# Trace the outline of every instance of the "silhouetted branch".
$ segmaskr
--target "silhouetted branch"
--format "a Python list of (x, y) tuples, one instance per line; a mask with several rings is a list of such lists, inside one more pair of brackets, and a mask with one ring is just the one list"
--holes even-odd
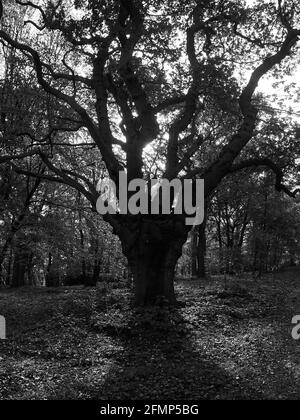
[(220, 182), (229, 172), (233, 162), (237, 158), (241, 151), (248, 143), (252, 139), (256, 125), (257, 120), (258, 110), (252, 103), (253, 96), (260, 80), (271, 70), (277, 65), (281, 64), (284, 59), (290, 55), (292, 49), (297, 43), (300, 34), (300, 30), (293, 30), (287, 33), (286, 37), (277, 53), (266, 58), (254, 71), (246, 87), (244, 88), (239, 101), (240, 107), (243, 117), (243, 122), (237, 133), (233, 136), (229, 142), (223, 149), (215, 162), (205, 171), (198, 169), (190, 172), (189, 176), (193, 177), (198, 175), (199, 173), (203, 173), (206, 187), (206, 195), (210, 195)]
[(292, 191), (289, 189), (282, 183), (284, 176), (283, 170), (276, 164), (272, 160), (265, 158), (259, 159), (250, 159), (246, 161), (241, 162), (232, 166), (228, 173), (234, 173), (240, 171), (244, 169), (255, 167), (257, 168), (261, 167), (265, 167), (271, 169), (275, 173), (276, 177), (276, 182), (275, 186), (277, 191), (281, 192), (282, 190), (286, 194), (293, 198), (295, 198), (297, 194), (300, 190), (298, 189)]

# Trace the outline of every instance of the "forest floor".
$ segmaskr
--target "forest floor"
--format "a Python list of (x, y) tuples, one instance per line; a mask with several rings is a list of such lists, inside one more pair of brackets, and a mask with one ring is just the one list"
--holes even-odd
[(208, 399), (300, 399), (300, 342), (292, 339), (292, 318), (300, 313), (300, 270), (288, 270), (278, 274), (268, 275), (257, 281), (250, 278), (225, 280), (221, 277), (203, 281), (179, 281), (176, 286), (179, 299), (182, 304), (176, 309), (149, 309), (144, 312), (132, 309), (129, 303), (130, 292), (116, 284), (101, 292), (94, 289), (77, 288), (0, 290), (0, 314), (6, 317), (8, 339), (0, 342), (0, 399), (91, 399), (95, 400), (112, 399), (171, 399), (175, 400)]

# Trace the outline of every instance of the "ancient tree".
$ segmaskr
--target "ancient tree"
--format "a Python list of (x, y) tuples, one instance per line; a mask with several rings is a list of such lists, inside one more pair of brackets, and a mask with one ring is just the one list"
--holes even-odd
[[(296, 1), (264, 1), (253, 7), (242, 1), (216, 0), (170, 1), (126, 0), (110, 1), (88, 0), (43, 0), (27, 1), (15, 0), (15, 7), (24, 18), (23, 23), (27, 30), (23, 38), (13, 37), (7, 29), (10, 14), (5, 10), (12, 5), (4, 1), (0, 42), (25, 56), (28, 67), (34, 69), (38, 86), (60, 106), (60, 112), (47, 122), (49, 133), (42, 141), (38, 141), (38, 133), (30, 133), (31, 138), (36, 136), (32, 150), (25, 153), (38, 154), (48, 170), (43, 174), (29, 173), (20, 166), (14, 168), (20, 173), (38, 177), (46, 181), (64, 183), (77, 190), (95, 207), (98, 196), (94, 181), (81, 173), (74, 173), (58, 164), (55, 158), (60, 152), (49, 146), (55, 134), (62, 132), (80, 131), (87, 134), (97, 149), (111, 179), (118, 185), (119, 171), (127, 171), (128, 180), (157, 176), (172, 180), (176, 178), (189, 179), (203, 178), (205, 182), (205, 196), (209, 197), (227, 175), (251, 167), (263, 167), (274, 172), (277, 190), (295, 196), (292, 186), (285, 185), (283, 171), (279, 164), (260, 154), (244, 161), (240, 156), (251, 140), (255, 140), (258, 132), (261, 98), (256, 92), (259, 82), (274, 71), (279, 78), (281, 67), (289, 61), (296, 63), (297, 44), (300, 32), (297, 26), (300, 10)], [(185, 215), (151, 216), (116, 214), (105, 217), (120, 239), (134, 277), (137, 303), (142, 305), (153, 303), (162, 296), (172, 304), (175, 300), (173, 281), (175, 267), (191, 227), (185, 225)], [(247, 81), (237, 73), (247, 74), (250, 68), (253, 72)], [(0, 158), (6, 162), (14, 158), (8, 155)]]

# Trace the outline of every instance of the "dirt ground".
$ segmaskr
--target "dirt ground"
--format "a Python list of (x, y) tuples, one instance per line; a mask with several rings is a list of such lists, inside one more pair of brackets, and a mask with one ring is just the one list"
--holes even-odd
[(212, 399), (300, 399), (300, 342), (292, 339), (292, 318), (300, 313), (300, 269), (291, 269), (278, 274), (268, 275), (256, 281), (251, 278), (235, 279), (214, 278), (204, 281), (179, 281), (176, 286), (180, 304), (176, 309), (160, 308), (150, 308), (145, 311), (132, 309), (130, 305), (130, 291), (117, 284), (109, 286), (103, 290), (77, 288), (0, 290), (0, 314), (6, 317), (8, 339), (0, 342), (0, 399), (85, 399), (89, 400), (118, 399), (168, 399), (173, 400)]

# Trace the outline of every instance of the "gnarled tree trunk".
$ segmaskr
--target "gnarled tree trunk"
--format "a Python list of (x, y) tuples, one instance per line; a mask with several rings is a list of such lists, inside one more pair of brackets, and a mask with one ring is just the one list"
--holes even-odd
[(158, 216), (128, 216), (122, 224), (119, 234), (123, 247), (124, 254), (127, 256), (130, 269), (133, 275), (135, 290), (135, 303), (140, 306), (153, 305), (162, 300), (166, 303), (173, 304), (176, 302), (174, 287), (174, 280), (176, 264), (182, 253), (182, 248), (187, 239), (188, 230), (182, 217)]

